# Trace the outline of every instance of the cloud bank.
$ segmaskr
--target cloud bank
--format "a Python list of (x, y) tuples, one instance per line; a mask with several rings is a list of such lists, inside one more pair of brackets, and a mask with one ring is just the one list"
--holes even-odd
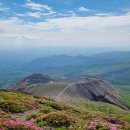
[[(25, 13), (21, 14), (17, 14), (15, 15), (17, 16), (0, 19), (0, 47), (14, 47), (19, 48), (30, 47), (63, 46), (69, 46), (74, 47), (72, 46), (89, 47), (106, 47), (130, 49), (130, 12), (124, 13), (126, 14), (115, 15), (111, 13), (99, 13), (97, 12), (93, 15), (84, 16), (80, 16), (76, 14), (75, 10), (72, 10), (68, 11), (68, 14), (57, 13), (57, 12), (53, 10), (53, 8), (45, 4), (40, 4), (30, 1), (32, 0), (27, 0), (24, 5), (21, 5), (25, 7), (23, 8), (27, 8), (30, 10)], [(20, 17), (25, 17), (43, 18), (45, 16), (51, 16), (49, 15), (53, 14), (61, 16), (66, 16), (64, 17), (54, 17), (46, 19), (42, 21), (37, 21), (35, 22), (31, 21), (27, 21), (23, 18)], [(80, 5), (78, 9), (77, 7), (77, 11), (82, 12), (91, 12), (91, 10)], [(8, 10), (6, 9), (1, 3), (0, 6), (0, 11)]]

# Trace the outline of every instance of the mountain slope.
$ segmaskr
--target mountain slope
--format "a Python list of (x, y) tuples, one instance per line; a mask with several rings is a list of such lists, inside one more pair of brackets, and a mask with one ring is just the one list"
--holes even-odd
[(17, 92), (4, 91), (0, 91), (0, 129), (5, 130), (44, 130), (44, 129), (48, 130), (52, 129), (53, 130), (84, 130), (89, 129), (94, 130), (95, 128), (98, 130), (102, 130), (100, 129), (107, 130), (115, 129), (120, 130), (129, 130), (130, 128), (130, 112), (117, 107), (116, 106), (102, 103), (102, 104), (95, 103), (93, 104), (89, 102), (86, 107), (81, 106), (77, 107), (74, 105), (69, 105), (57, 102), (51, 99), (45, 98), (35, 97), (30, 95), (24, 94)]
[[(121, 107), (125, 109), (127, 109), (127, 107), (121, 103), (121, 94), (107, 82), (98, 77), (88, 77), (73, 81), (61, 80), (58, 79), (58, 80), (50, 78), (49, 82), (41, 82), (41, 77), (38, 76), (41, 74), (34, 74), (30, 76), (29, 76), (24, 79), (19, 83), (15, 86), (14, 90), (30, 93), (35, 95), (42, 96), (50, 97), (57, 100), (57, 101), (68, 102), (72, 102), (73, 99), (77, 98), (94, 101), (98, 101), (105, 102), (109, 103), (114, 104)], [(33, 80), (31, 79), (35, 79), (35, 77), (39, 77), (40, 78), (36, 80), (39, 82), (31, 82), (31, 83), (29, 82)], [(42, 80), (47, 77), (42, 76)]]

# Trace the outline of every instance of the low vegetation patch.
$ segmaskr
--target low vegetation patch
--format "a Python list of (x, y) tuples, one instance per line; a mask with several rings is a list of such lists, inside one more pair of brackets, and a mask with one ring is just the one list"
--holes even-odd
[(2, 101), (4, 102), (0, 102), (0, 107), (3, 111), (8, 112), (16, 113), (20, 113), (24, 112), (28, 110), (31, 110), (32, 108), (30, 105), (26, 104), (26, 106), (23, 102), (22, 104), (20, 103), (15, 102), (11, 101)]
[(52, 112), (50, 113), (49, 113), (45, 115), (44, 115), (42, 120), (47, 122), (48, 125), (56, 127), (62, 127), (63, 126), (68, 127), (72, 124), (76, 122), (76, 118), (74, 117), (72, 117), (72, 115), (67, 113), (61, 112)]
[(59, 103), (51, 101), (41, 101), (40, 104), (43, 104), (41, 105), (49, 107), (53, 109), (60, 110), (60, 111), (64, 109), (64, 106), (63, 106)]
[[(24, 94), (13, 92), (0, 91), (0, 130), (45, 130), (43, 129), (50, 130), (48, 129), (57, 130), (130, 130), (130, 123), (128, 122), (130, 118), (130, 112), (121, 109), (112, 105), (105, 104), (91, 103), (85, 103), (80, 101), (80, 106), (67, 105), (62, 103), (59, 103), (53, 100), (45, 98), (39, 98), (41, 97), (35, 98), (35, 97)], [(17, 118), (18, 114), (20, 113), (22, 117), (26, 117), (25, 121), (21, 120), (21, 118)], [(16, 115), (14, 116), (11, 115)]]
[(36, 125), (31, 122), (23, 122), (15, 120), (8, 120), (10, 121), (3, 122), (3, 128), (2, 130), (4, 130), (4, 129), (7, 130), (41, 130), (43, 129), (36, 126)]

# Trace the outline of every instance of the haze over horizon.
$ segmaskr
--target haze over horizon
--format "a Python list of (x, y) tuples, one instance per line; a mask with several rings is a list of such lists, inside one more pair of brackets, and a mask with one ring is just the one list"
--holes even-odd
[(63, 47), (92, 48), (108, 48), (106, 49), (112, 48), (112, 50), (130, 50), (130, 0), (111, 0), (107, 1), (101, 0), (95, 1), (97, 0), (86, 0), (88, 1), (80, 0), (81, 1), (75, 0), (66, 0), (62, 1), (58, 0), (54, 1), (50, 0), (18, 0), (20, 1), (15, 0), (11, 1), (12, 0), (0, 0), (0, 49), (14, 49), (37, 48), (41, 48), (52, 47), (56, 48), (58, 47), (65, 48)]

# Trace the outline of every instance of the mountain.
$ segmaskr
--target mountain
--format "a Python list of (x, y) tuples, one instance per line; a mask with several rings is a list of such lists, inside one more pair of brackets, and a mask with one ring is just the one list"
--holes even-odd
[(130, 85), (130, 52), (106, 52), (108, 53), (104, 53), (91, 56), (83, 56), (81, 55), (77, 56), (57, 55), (49, 57), (36, 59), (33, 60), (24, 65), (21, 69), (28, 72), (33, 73), (44, 73), (48, 75), (61, 77), (61, 76), (69, 78), (77, 78), (89, 75), (100, 75), (100, 76), (114, 84), (117, 84)]
[(113, 105), (102, 103), (97, 103), (87, 102), (82, 105), (79, 106), (75, 105), (56, 102), (56, 101), (49, 98), (39, 97), (34, 96), (23, 93), (17, 92), (7, 91), (0, 90), (0, 129), (3, 130), (57, 130), (84, 130), (88, 129), (95, 130), (93, 129), (100, 130), (110, 130), (114, 129), (119, 130), (129, 130), (130, 128), (130, 112)]
[(43, 84), (53, 82), (55, 81), (49, 77), (50, 76), (39, 74), (33, 74), (31, 75), (30, 75), (25, 78), (19, 83), (18, 83), (16, 88), (14, 89), (16, 90), (20, 90), (24, 89), (25, 86), (31, 86)]
[(38, 74), (32, 74), (24, 79), (15, 86), (13, 90), (18, 91), (29, 93), (38, 96), (43, 96), (52, 98), (58, 101), (67, 102), (73, 102), (73, 99), (78, 99), (87, 100), (104, 102), (116, 105), (122, 108), (127, 109), (128, 109), (121, 101), (121, 94), (112, 86), (104, 80), (99, 77), (88, 77), (82, 78), (78, 80), (72, 80), (60, 79), (54, 79), (44, 75)]
[(69, 55), (70, 53), (67, 54), (67, 49), (65, 54), (59, 55), (45, 54), (45, 49), (44, 52), (41, 48), (41, 50), (33, 51), (30, 50), (13, 52), (0, 52), (0, 88), (7, 88), (22, 80), (25, 77), (33, 73), (40, 73), (48, 75), (55, 77), (62, 77), (74, 79), (76, 78), (78, 79), (81, 77), (88, 76), (92, 76), (99, 75), (99, 76), (113, 84), (120, 85), (125, 85), (130, 86), (130, 52), (123, 51), (123, 52), (118, 51), (108, 52), (104, 53), (85, 56), (86, 55), (79, 55), (77, 56), (73, 55)]
[[(99, 66), (110, 65), (122, 63), (124, 60), (129, 61), (130, 56), (130, 52), (120, 52), (116, 51), (118, 52), (111, 52), (103, 53), (91, 56), (86, 56), (80, 55), (76, 56), (60, 55), (56, 55), (48, 57), (35, 59), (30, 62), (25, 66), (31, 69), (29, 70), (34, 69), (35, 69), (36, 66), (43, 67), (54, 67), (75, 66), (85, 66), (89, 67), (93, 65), (93, 66), (97, 65)], [(37, 69), (39, 69), (38, 67)]]

